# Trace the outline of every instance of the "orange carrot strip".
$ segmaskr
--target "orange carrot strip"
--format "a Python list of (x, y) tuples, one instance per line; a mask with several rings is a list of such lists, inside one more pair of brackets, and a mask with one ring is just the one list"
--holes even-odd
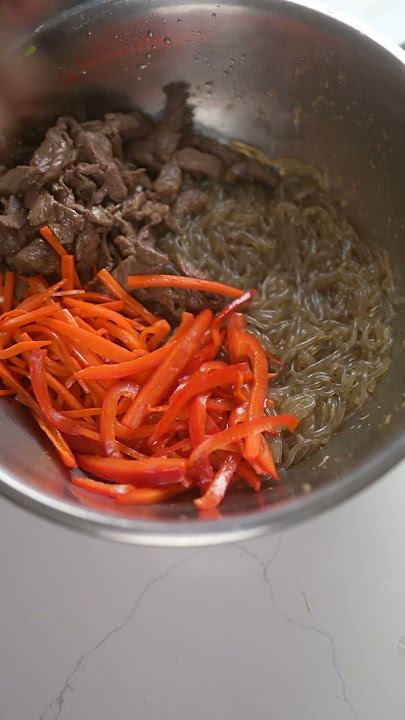
[(8, 348), (4, 350), (0, 350), (0, 360), (4, 360), (28, 351), (38, 348), (50, 345), (50, 341), (39, 341), (27, 340), (29, 341), (18, 342)]
[(97, 317), (109, 320), (128, 332), (134, 337), (134, 341), (137, 341), (139, 348), (140, 346), (140, 342), (136, 333), (135, 333), (131, 324), (123, 315), (102, 305), (96, 305), (72, 298), (66, 298), (65, 304), (73, 308), (76, 308), (80, 316)]
[(74, 258), (73, 255), (63, 254), (61, 257), (61, 272), (62, 278), (66, 280), (66, 284), (65, 286), (68, 291), (74, 290), (75, 286)]
[(62, 245), (57, 237), (54, 233), (49, 226), (46, 225), (40, 228), (40, 232), (42, 236), (51, 246), (57, 253), (61, 257), (67, 255), (67, 251)]
[(204, 291), (236, 298), (241, 297), (245, 292), (238, 289), (219, 282), (205, 280), (197, 278), (172, 275), (156, 275), (134, 275), (127, 278), (128, 285), (129, 289), (159, 287), (176, 287)]
[(123, 289), (121, 286), (106, 269), (101, 269), (97, 275), (97, 276), (115, 297), (125, 301), (129, 308), (133, 310), (138, 316), (142, 317), (151, 324), (155, 323), (159, 318), (151, 313), (139, 302)]
[(116, 364), (95, 366), (85, 368), (75, 373), (75, 378), (83, 380), (111, 380), (128, 377), (142, 373), (155, 368), (160, 365), (165, 358), (172, 352), (173, 348), (171, 345), (164, 345), (163, 347), (156, 350), (143, 357), (136, 358), (130, 361), (123, 362)]
[(47, 319), (46, 324), (53, 329), (74, 342), (84, 346), (102, 357), (118, 363), (132, 360), (133, 356), (130, 351), (86, 330), (55, 319)]
[(40, 427), (48, 437), (54, 446), (66, 467), (71, 468), (76, 468), (77, 464), (73, 454), (67, 443), (58, 429), (51, 425), (46, 418), (35, 415), (35, 419)]
[(14, 331), (16, 329), (22, 327), (22, 326), (54, 314), (58, 311), (60, 305), (56, 304), (55, 305), (39, 308), (10, 319), (6, 319), (4, 322), (0, 320), (0, 330), (6, 332)]
[[(83, 413), (83, 409), (81, 404), (71, 392), (67, 389), (65, 385), (58, 380), (53, 375), (46, 371), (46, 378), (49, 385), (65, 402), (69, 406), (74, 410)], [(77, 416), (82, 418), (82, 415)]]
[(3, 295), (3, 313), (9, 312), (13, 306), (15, 286), (15, 273), (11, 271), (7, 271), (5, 274), (4, 286)]
[(15, 392), (17, 391), (10, 389), (1, 389), (0, 392), (0, 397), (3, 397), (11, 395), (15, 395)]

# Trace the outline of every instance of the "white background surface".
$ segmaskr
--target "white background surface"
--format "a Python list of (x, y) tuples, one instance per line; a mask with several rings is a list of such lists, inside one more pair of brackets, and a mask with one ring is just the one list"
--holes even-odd
[[(0, 500), (0, 719), (7, 720), (110, 720), (114, 718), (152, 720), (405, 720), (405, 649), (398, 642), (405, 632), (405, 462), (360, 496), (321, 517), (282, 534), (247, 543), (200, 550), (161, 550), (129, 547), (98, 541), (55, 526)], [(404, 1), (336, 0), (334, 5), (370, 22), (397, 41), (405, 39), (405, 5)]]

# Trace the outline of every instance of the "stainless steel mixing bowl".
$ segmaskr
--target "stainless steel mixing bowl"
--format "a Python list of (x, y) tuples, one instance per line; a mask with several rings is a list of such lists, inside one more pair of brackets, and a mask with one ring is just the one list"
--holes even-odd
[[(190, 82), (196, 121), (206, 132), (227, 139), (237, 138), (261, 147), (270, 157), (295, 156), (328, 171), (333, 183), (348, 196), (348, 211), (364, 230), (371, 233), (390, 250), (399, 290), (405, 292), (405, 53), (350, 19), (309, 3), (280, 0), (253, 0), (249, 4), (197, 2), (160, 4), (157, 0), (94, 0), (42, 24), (26, 42), (37, 49), (23, 61), (40, 64), (47, 92), (34, 91), (27, 115), (31, 121), (20, 128), (26, 142), (33, 142), (53, 114), (72, 111), (82, 118), (138, 104), (149, 113), (157, 113), (163, 104), (162, 86), (178, 79)], [(405, 311), (398, 312), (391, 366), (358, 418), (350, 419), (325, 448), (288, 471), (281, 486), (264, 490), (258, 495), (248, 490), (229, 494), (215, 519), (201, 520), (191, 503), (181, 500), (165, 505), (116, 509), (107, 499), (81, 504), (46, 439), (39, 435), (25, 410), (11, 401), (0, 402), (1, 449), (0, 488), (5, 496), (53, 520), (106, 538), (158, 545), (195, 545), (250, 537), (308, 517), (341, 501), (381, 476), (405, 455)], [(15, 145), (16, 158), (24, 152), (24, 146)]]

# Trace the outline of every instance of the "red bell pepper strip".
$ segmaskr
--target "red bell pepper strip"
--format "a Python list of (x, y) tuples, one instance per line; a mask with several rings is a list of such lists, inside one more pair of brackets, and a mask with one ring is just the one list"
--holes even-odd
[(246, 362), (242, 364), (228, 367), (206, 374), (204, 372), (198, 371), (189, 379), (174, 403), (170, 406), (169, 410), (165, 413), (159, 421), (150, 442), (153, 443), (163, 434), (167, 431), (172, 421), (176, 418), (183, 408), (191, 399), (194, 395), (204, 393), (216, 387), (232, 385), (239, 379), (239, 377), (250, 370)]
[(139, 426), (148, 413), (149, 407), (158, 405), (174, 382), (180, 377), (182, 372), (199, 349), (202, 338), (212, 322), (212, 312), (206, 308), (197, 316), (191, 326), (179, 340), (171, 346), (171, 352), (145, 383), (129, 409), (123, 419), (123, 423), (129, 427), (134, 428)]
[(184, 492), (188, 489), (181, 483), (178, 483), (157, 488), (136, 488), (134, 487), (127, 493), (120, 495), (116, 498), (116, 502), (121, 505), (144, 505), (155, 504), (166, 501)]
[[(189, 413), (189, 432), (192, 448), (196, 447), (205, 440), (206, 434), (207, 402), (208, 398), (208, 393), (196, 395), (190, 402)], [(198, 475), (197, 475), (200, 486), (204, 486), (211, 483), (213, 478), (213, 471), (207, 456), (200, 461), (198, 468)]]
[(270, 448), (266, 441), (262, 438), (259, 452), (255, 460), (255, 464), (264, 472), (272, 476), (275, 480), (279, 481), (279, 477), (276, 470), (272, 453)]
[(235, 472), (237, 470), (240, 457), (238, 454), (232, 452), (227, 454), (226, 458), (222, 463), (213, 480), (203, 496), (193, 501), (196, 506), (201, 510), (209, 510), (218, 506), (223, 498)]
[(209, 456), (211, 452), (221, 448), (227, 448), (230, 444), (246, 438), (251, 434), (256, 434), (285, 427), (292, 432), (295, 428), (297, 424), (297, 419), (289, 415), (274, 416), (276, 417), (261, 418), (241, 423), (226, 429), (214, 435), (208, 436), (205, 441), (195, 448), (190, 456), (188, 463), (189, 471), (191, 471), (198, 465), (200, 458), (205, 455)]
[(184, 481), (186, 476), (187, 466), (187, 461), (181, 458), (149, 458), (145, 460), (131, 460), (111, 457), (107, 458), (101, 456), (81, 454), (77, 454), (76, 459), (79, 466), (85, 471), (110, 482), (129, 484), (141, 487), (157, 487)]
[(245, 322), (243, 314), (239, 313), (233, 313), (228, 320), (227, 328), (228, 346), (228, 350), (231, 361), (233, 363), (237, 362), (236, 333), (245, 330)]
[(74, 485), (82, 489), (104, 496), (114, 498), (126, 494), (133, 489), (133, 486), (128, 484), (112, 484), (80, 476), (72, 476), (71, 480)]
[(117, 412), (118, 402), (122, 396), (133, 399), (137, 394), (140, 386), (130, 381), (121, 381), (110, 387), (103, 401), (102, 412), (100, 420), (100, 432), (106, 455), (118, 457), (120, 456), (116, 440), (115, 431), (115, 423)]
[[(234, 354), (239, 362), (248, 357), (251, 364), (253, 375), (253, 381), (250, 393), (249, 402), (247, 410), (247, 420), (251, 420), (263, 416), (268, 385), (268, 365), (267, 358), (262, 347), (257, 339), (245, 332), (235, 331), (233, 341)], [(259, 452), (261, 443), (261, 435), (252, 435), (247, 437), (245, 446), (244, 457), (249, 461), (254, 461)]]

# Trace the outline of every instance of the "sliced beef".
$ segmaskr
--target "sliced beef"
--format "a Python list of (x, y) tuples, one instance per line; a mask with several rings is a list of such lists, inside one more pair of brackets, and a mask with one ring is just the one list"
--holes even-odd
[(109, 271), (113, 270), (114, 264), (112, 254), (111, 254), (109, 245), (106, 239), (102, 238), (100, 242), (98, 254), (98, 269), (105, 268)]
[(191, 188), (180, 193), (175, 202), (172, 209), (172, 213), (174, 217), (182, 217), (188, 214), (198, 212), (206, 205), (208, 198), (208, 194), (205, 192), (197, 188)]
[(165, 161), (157, 155), (154, 139), (150, 134), (147, 138), (143, 138), (135, 141), (130, 144), (127, 150), (127, 155), (130, 160), (135, 162), (139, 167), (144, 168), (154, 173), (159, 172)]
[(32, 166), (18, 166), (5, 172), (0, 178), (0, 194), (10, 194), (14, 195), (26, 191), (35, 186), (42, 184), (44, 173), (40, 168)]
[(0, 227), (0, 258), (3, 257), (11, 260), (28, 242), (28, 238), (27, 233), (21, 230), (8, 228), (4, 227)]
[(76, 198), (78, 199), (86, 205), (91, 205), (95, 194), (98, 188), (96, 183), (89, 177), (80, 172), (76, 167), (64, 173), (63, 179), (66, 184), (73, 192)]
[(127, 142), (146, 136), (153, 128), (153, 121), (146, 115), (139, 110), (135, 110), (130, 113), (109, 113), (105, 115), (105, 120), (108, 125), (117, 131), (125, 142)]
[[(149, 246), (145, 246), (140, 243), (135, 243), (134, 252), (124, 259), (113, 271), (113, 275), (118, 282), (128, 291), (127, 280), (128, 276), (133, 275), (162, 273), (168, 262), (168, 256), (160, 252)], [(144, 291), (148, 294), (149, 290), (142, 290), (141, 295)]]
[(26, 222), (26, 212), (20, 199), (13, 195), (9, 196), (11, 197), (3, 199), (5, 213), (0, 215), (0, 228), (5, 228), (17, 230), (22, 228)]
[(194, 148), (187, 147), (189, 148), (182, 148), (175, 153), (174, 158), (179, 167), (197, 177), (207, 177), (214, 180), (221, 180), (223, 173), (223, 167), (221, 161), (214, 155), (202, 152)]
[(188, 85), (182, 82), (174, 82), (163, 88), (166, 95), (166, 103), (161, 124), (175, 133), (184, 133), (192, 123), (192, 112), (187, 102), (189, 96)]
[(146, 170), (142, 168), (136, 169), (121, 170), (121, 174), (128, 191), (128, 194), (131, 194), (142, 189), (151, 189), (153, 185), (151, 178), (147, 174)]
[(66, 124), (63, 120), (59, 120), (55, 127), (49, 129), (44, 140), (39, 147), (34, 153), (31, 159), (30, 165), (38, 168), (44, 172), (45, 180), (54, 180), (58, 178), (64, 168), (74, 163), (78, 154), (74, 147), (73, 142), (66, 129)]
[(46, 224), (50, 226), (65, 247), (70, 251), (74, 240), (77, 234), (83, 225), (84, 219), (80, 214), (71, 208), (64, 204), (60, 203), (53, 198), (48, 191), (43, 190), (38, 196), (31, 209), (28, 215), (28, 220), (32, 226), (40, 227)]
[(190, 146), (196, 148), (202, 152), (214, 155), (220, 159), (225, 169), (231, 165), (241, 160), (241, 156), (240, 154), (215, 140), (196, 133), (189, 133), (184, 140), (184, 146)]
[(158, 225), (166, 218), (169, 212), (169, 205), (156, 201), (148, 199), (144, 192), (139, 192), (131, 198), (129, 198), (123, 203), (122, 210), (122, 218), (137, 221), (142, 221), (146, 220), (147, 223), (153, 225)]
[(19, 274), (28, 275), (42, 274), (46, 276), (60, 271), (60, 257), (46, 241), (37, 238), (30, 243), (16, 254), (13, 259), (13, 264), (16, 270)]
[(99, 225), (107, 231), (111, 229), (114, 221), (111, 211), (107, 209), (100, 205), (89, 208), (86, 212), (86, 218), (95, 224)]
[(252, 182), (257, 181), (265, 185), (270, 188), (273, 188), (277, 185), (279, 178), (276, 172), (272, 167), (263, 165), (256, 160), (252, 159), (246, 159), (238, 162), (229, 167), (225, 174), (225, 182), (231, 183), (239, 181), (243, 181)]
[(80, 150), (80, 156), (83, 161), (97, 166), (97, 170), (104, 170), (103, 183), (103, 188), (113, 201), (120, 202), (127, 196), (127, 189), (124, 182), (117, 165), (115, 164), (112, 145), (109, 139), (100, 131), (96, 132), (90, 131), (79, 130), (76, 137), (76, 142), (77, 146)]
[(101, 240), (100, 234), (97, 228), (89, 221), (87, 221), (76, 239), (74, 251), (77, 271), (81, 280), (85, 284), (90, 281), (93, 276), (94, 266), (98, 267), (99, 252), (98, 252)]
[(159, 197), (174, 200), (181, 188), (182, 182), (182, 173), (180, 167), (174, 162), (169, 162), (164, 164), (160, 171), (159, 175), (154, 184), (154, 188)]

